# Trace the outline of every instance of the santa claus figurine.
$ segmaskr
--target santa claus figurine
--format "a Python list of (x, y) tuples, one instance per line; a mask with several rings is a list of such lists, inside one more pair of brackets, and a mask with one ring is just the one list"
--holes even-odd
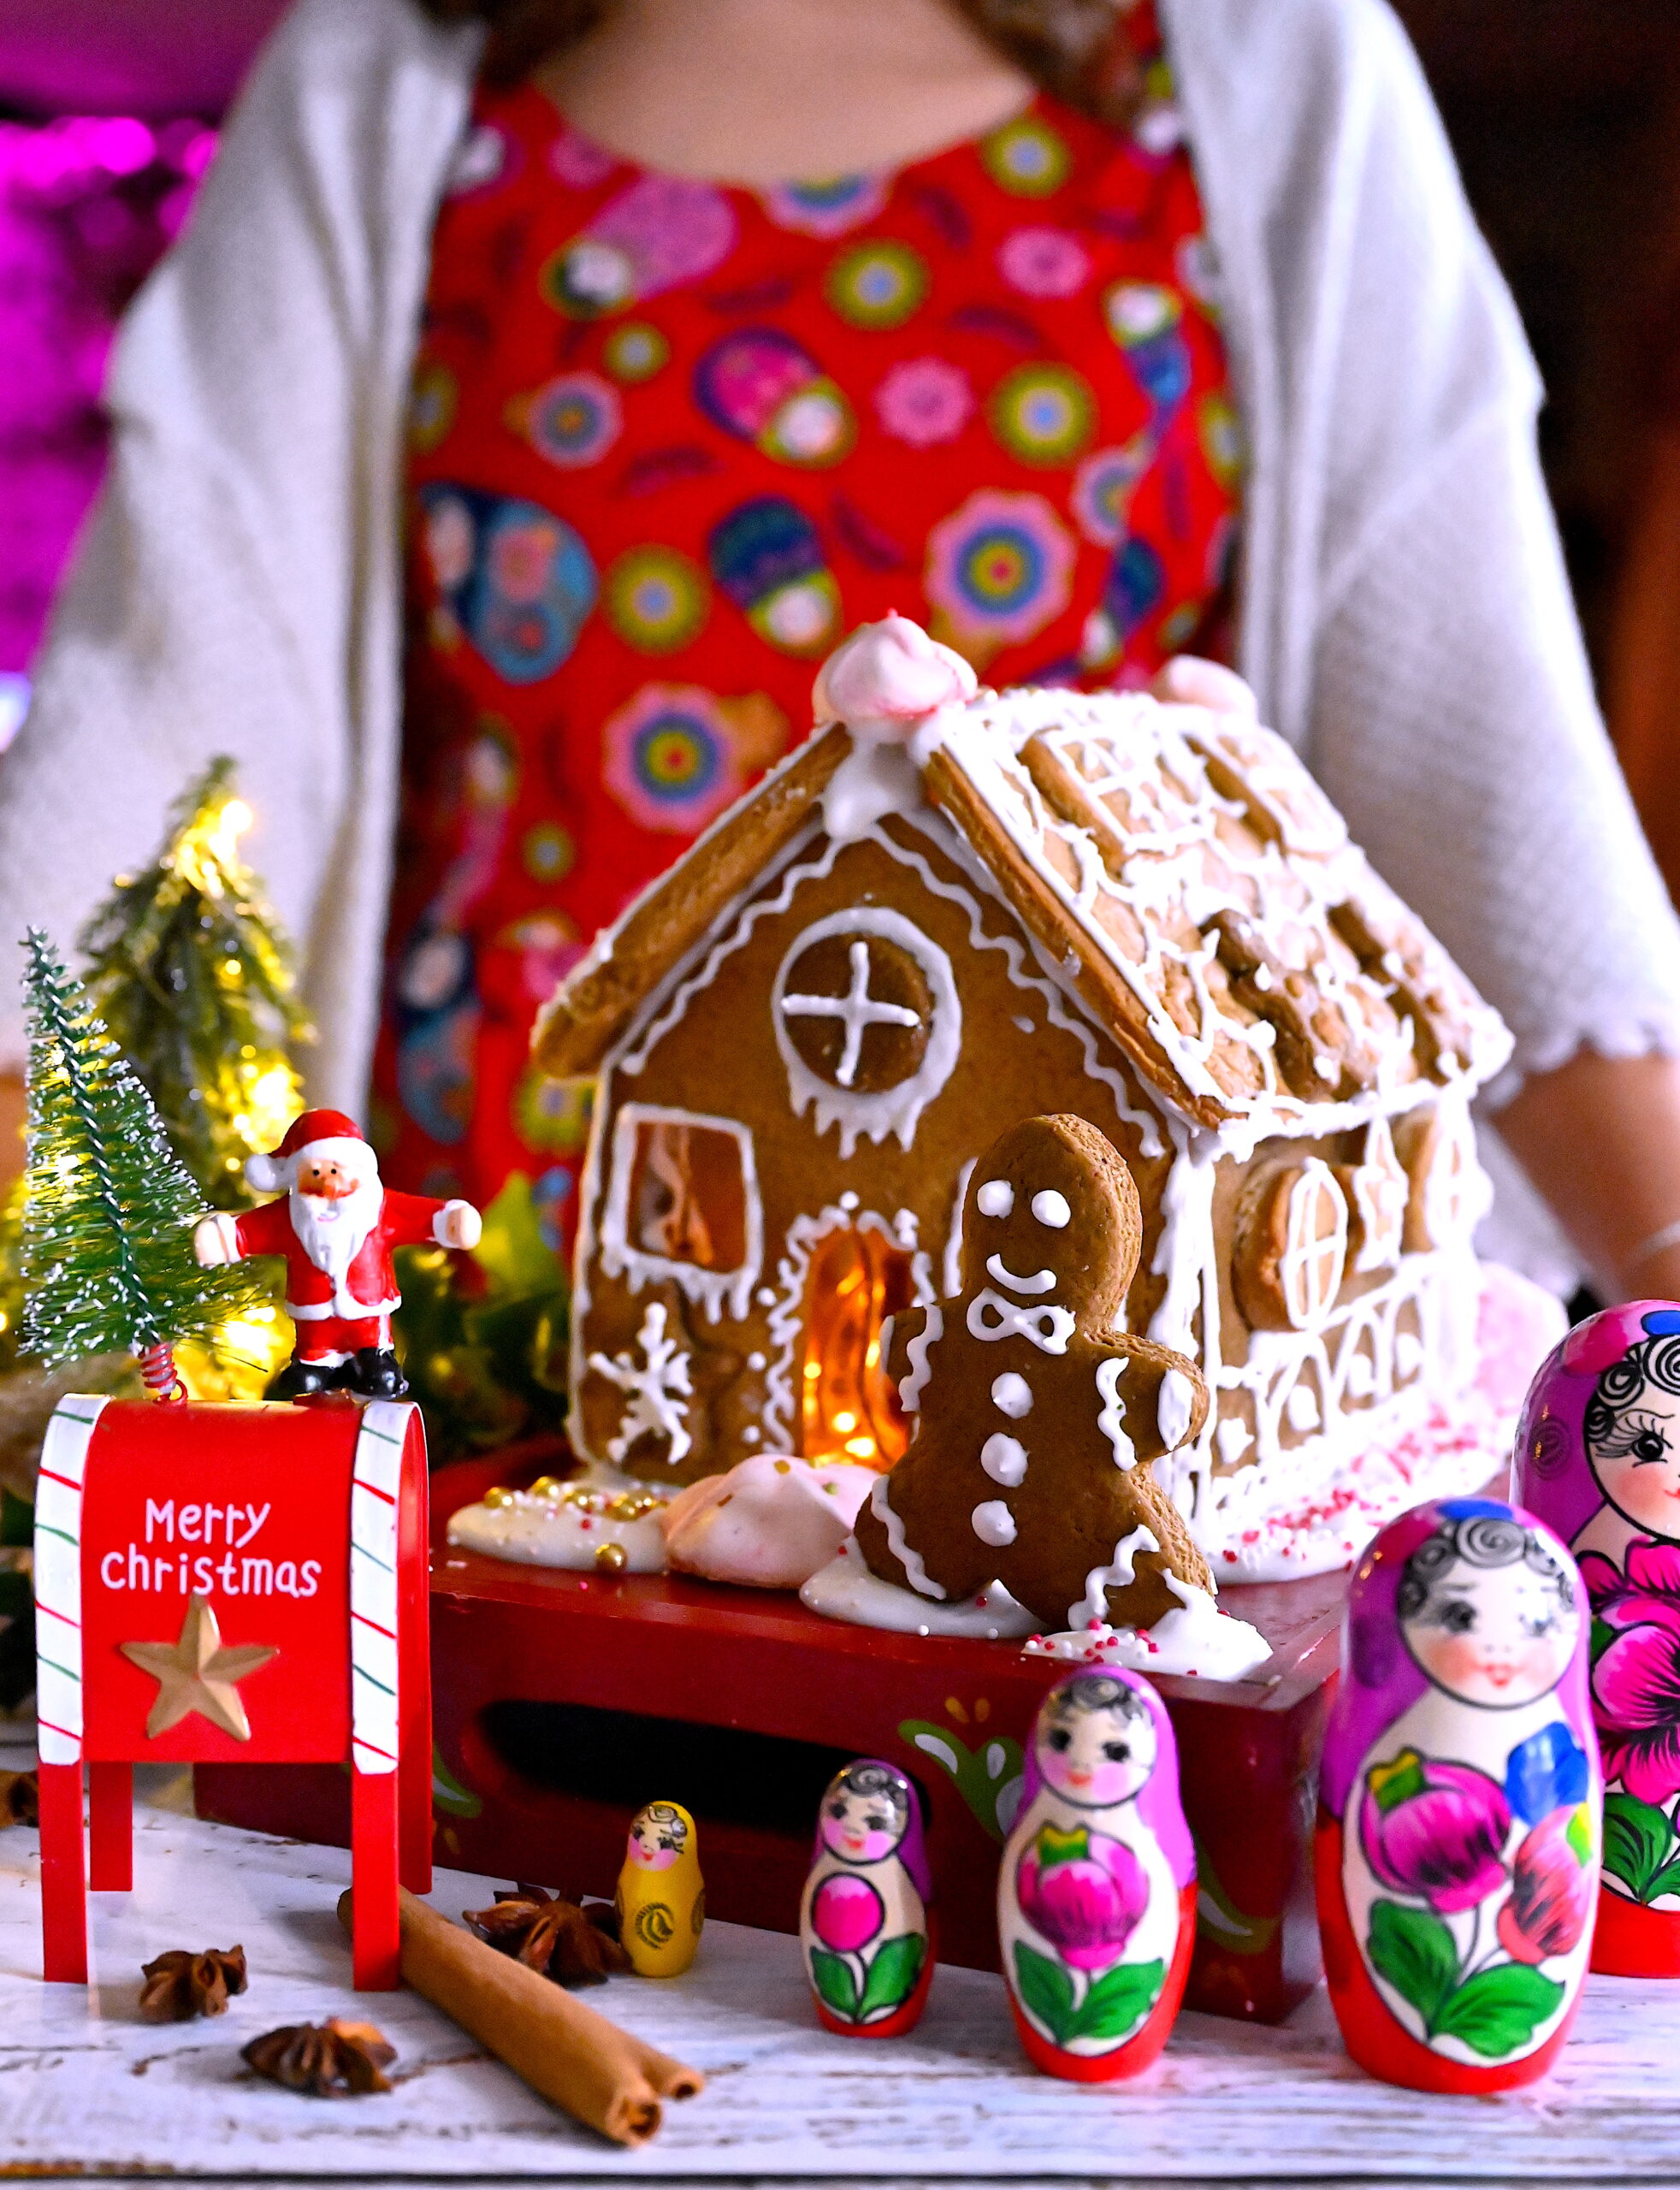
[(298, 1328), (293, 1358), (267, 1388), (271, 1400), (290, 1400), (337, 1390), (365, 1399), (399, 1399), (408, 1388), (391, 1342), (390, 1316), (400, 1304), (392, 1257), (396, 1246), (434, 1243), (456, 1250), (473, 1247), (482, 1233), (479, 1211), (462, 1199), (443, 1201), (385, 1190), (372, 1148), (352, 1120), (337, 1111), (311, 1109), (294, 1121), (273, 1154), (252, 1156), (243, 1167), (246, 1181), (258, 1193), (287, 1188), (285, 1197), (243, 1215), (219, 1212), (204, 1217), (194, 1230), (194, 1250), (201, 1266), (233, 1263), (251, 1256), (283, 1255), (287, 1265), (286, 1310)]

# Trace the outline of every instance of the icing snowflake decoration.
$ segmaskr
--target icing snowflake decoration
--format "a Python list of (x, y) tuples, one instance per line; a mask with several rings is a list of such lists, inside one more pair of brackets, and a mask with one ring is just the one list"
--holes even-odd
[(623, 1461), (641, 1437), (650, 1433), (666, 1441), (665, 1460), (673, 1466), (680, 1463), (693, 1446), (687, 1427), (687, 1399), (692, 1396), (689, 1352), (666, 1334), (667, 1310), (662, 1302), (648, 1303), (636, 1339), (642, 1357), (639, 1364), (627, 1351), (609, 1358), (597, 1352), (589, 1356), (589, 1366), (626, 1394), (627, 1402), (618, 1433), (606, 1442), (606, 1456), (615, 1463)]

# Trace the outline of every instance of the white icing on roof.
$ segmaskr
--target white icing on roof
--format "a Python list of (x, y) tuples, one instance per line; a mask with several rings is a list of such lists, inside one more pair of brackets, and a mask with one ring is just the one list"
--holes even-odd
[[(1174, 1085), (1229, 1119), (1285, 1123), (1326, 1106), (1379, 1098), (1378, 1109), (1414, 1081), (1481, 1083), (1502, 1064), (1511, 1044), (1500, 1021), (1349, 840), (1343, 820), (1285, 741), (1246, 719), (1140, 695), (1023, 690), (941, 710), (914, 742), (924, 766), (938, 753), (968, 786), (1068, 918), (1075, 939), (1066, 969), (1071, 977), (1097, 959), (1136, 1002), (1145, 1071), (1153, 1051), (1169, 1099)], [(939, 799), (960, 828), (963, 814)]]

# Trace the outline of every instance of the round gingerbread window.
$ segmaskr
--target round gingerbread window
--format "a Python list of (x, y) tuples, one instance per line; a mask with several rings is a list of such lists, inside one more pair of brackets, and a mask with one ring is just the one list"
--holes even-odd
[(922, 1107), (945, 1085), (961, 1046), (961, 1009), (950, 962), (945, 952), (908, 918), (887, 908), (859, 905), (826, 916), (802, 931), (784, 956), (774, 982), (771, 1009), (796, 1116), (814, 1105), (819, 1133), (838, 1120), (844, 1155), (861, 1134), (878, 1143), (891, 1131), (908, 1147)]
[(779, 1006), (790, 1044), (814, 1074), (840, 1087), (873, 1092), (897, 1086), (918, 1072), (926, 1053), (933, 1009), (929, 983), (915, 959), (902, 945), (880, 935), (840, 932), (820, 938), (799, 953), (789, 967)]

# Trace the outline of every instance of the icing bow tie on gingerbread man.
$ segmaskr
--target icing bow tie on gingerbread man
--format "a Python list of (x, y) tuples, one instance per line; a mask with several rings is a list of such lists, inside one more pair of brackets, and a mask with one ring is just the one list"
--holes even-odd
[(1173, 1583), (1212, 1593), (1210, 1571), (1148, 1464), (1198, 1435), (1208, 1413), (1209, 1391), (1196, 1364), (1165, 1347), (1114, 1329), (1139, 1258), (1142, 1219), (1132, 1174), (1101, 1133), (1076, 1116), (1029, 1119), (1002, 1136), (975, 1164), (964, 1209), (961, 1295), (892, 1319), (887, 1364), (915, 1425), (910, 1448), (858, 1514), (856, 1542), (874, 1573), (933, 1599), (957, 1602), (999, 1582), (1050, 1629), (1103, 1619), (1144, 1628), (1182, 1601)]
[(387, 1191), (382, 1183), (373, 1149), (350, 1118), (334, 1111), (314, 1109), (296, 1119), (273, 1154), (251, 1157), (244, 1167), (247, 1181), (258, 1193), (287, 1189), (282, 1198), (243, 1215), (219, 1212), (201, 1219), (193, 1234), (196, 1258), (205, 1266), (269, 1255), (284, 1257), (287, 1266), (286, 1310), (299, 1331), (293, 1360), (268, 1387), (270, 1400), (294, 1400), (334, 1389), (368, 1400), (401, 1398), (408, 1388), (392, 1344), (390, 1318), (400, 1302), (392, 1257), (396, 1246), (430, 1243), (462, 1250), (475, 1246), (482, 1233), (479, 1212), (463, 1199), (441, 1200)]

